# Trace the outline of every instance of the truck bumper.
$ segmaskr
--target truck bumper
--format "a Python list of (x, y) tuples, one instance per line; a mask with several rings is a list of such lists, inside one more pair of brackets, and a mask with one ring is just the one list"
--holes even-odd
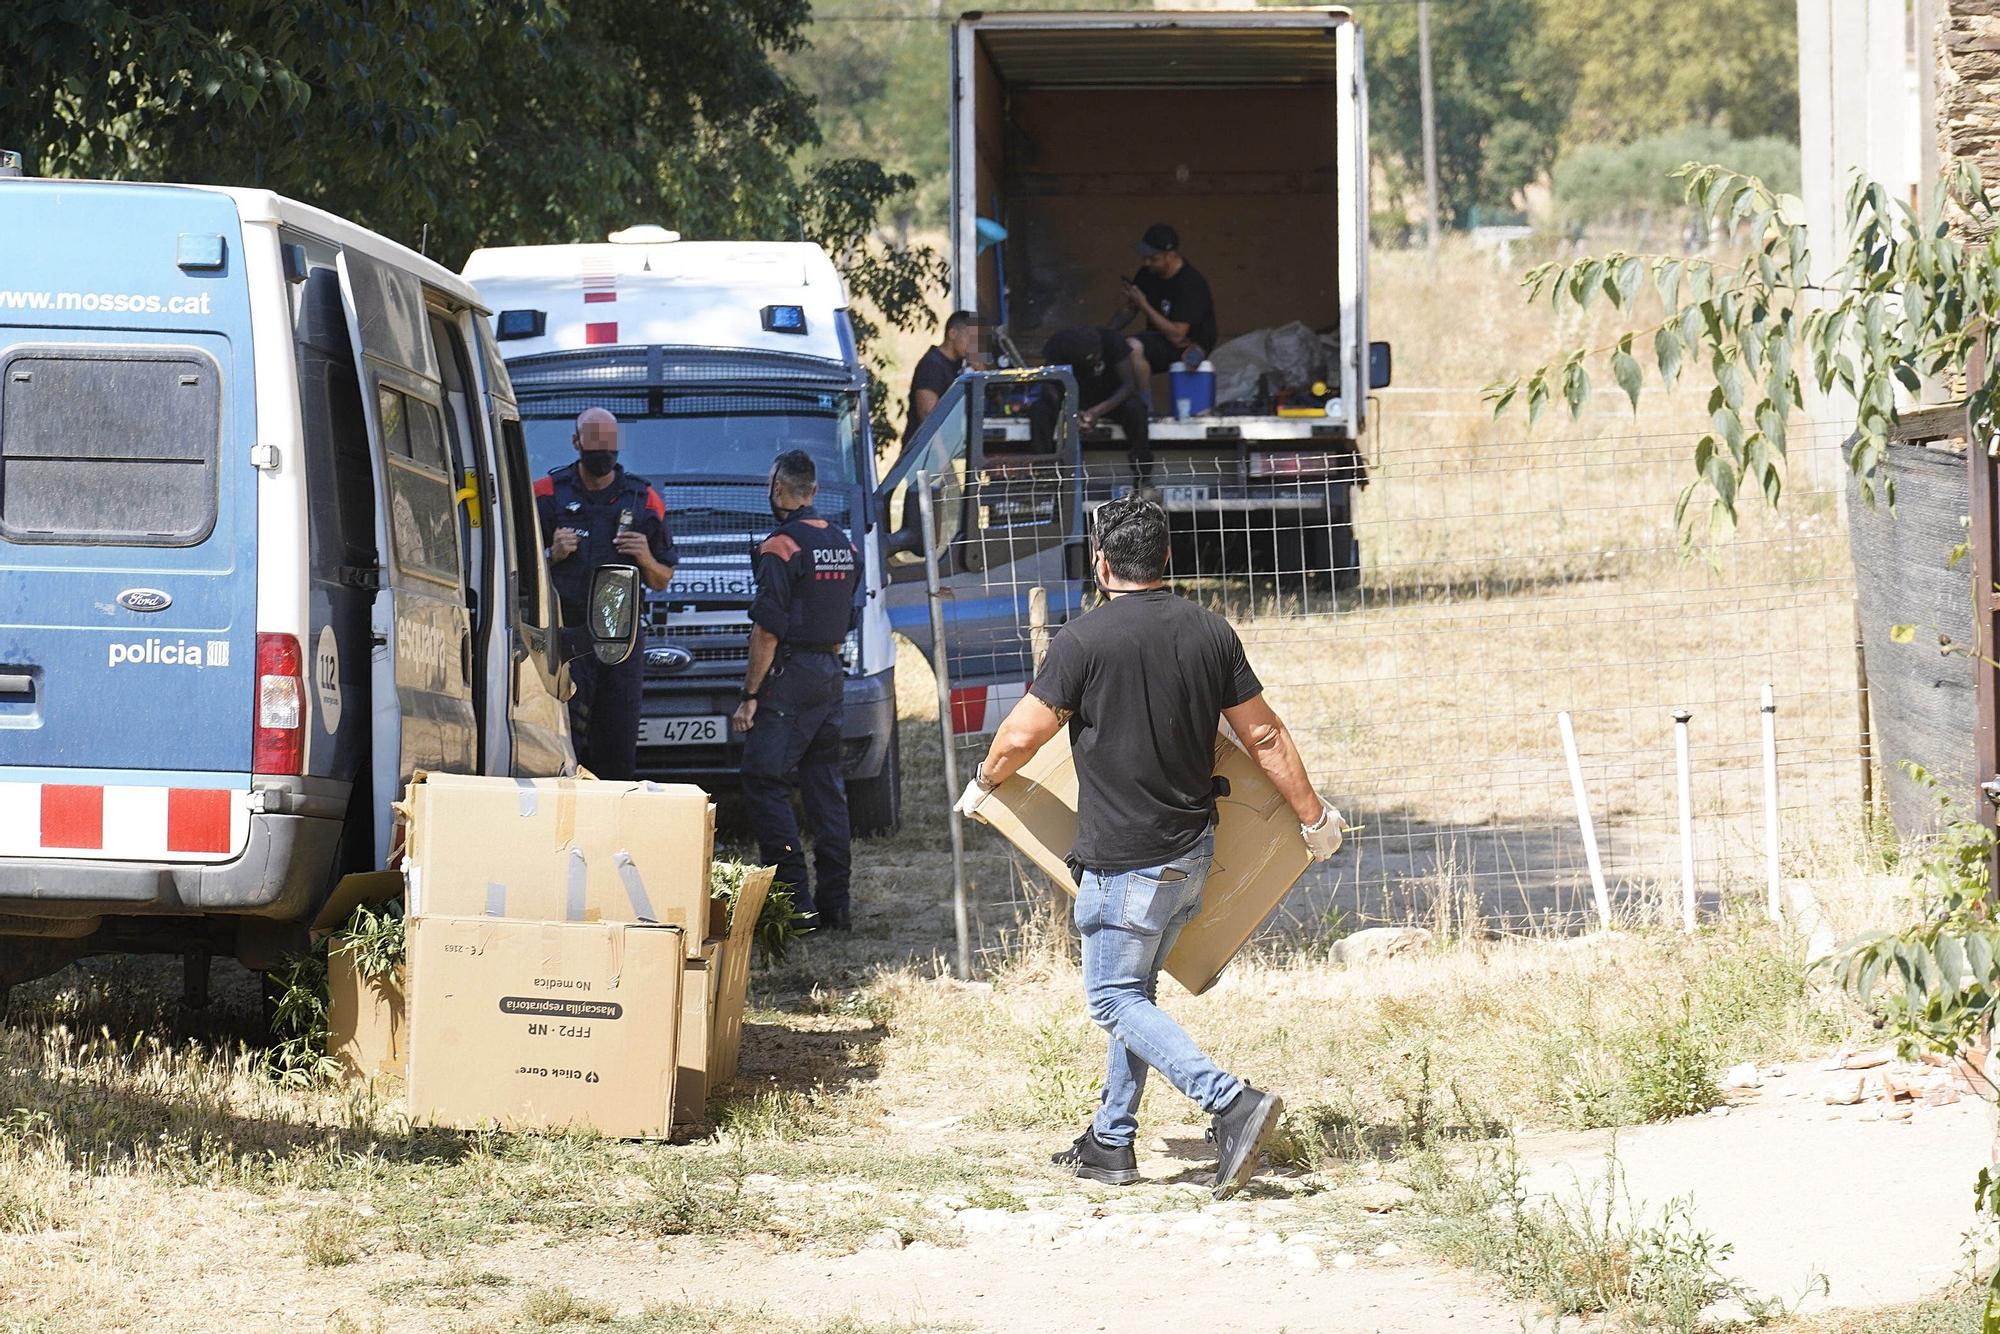
[(234, 914), (289, 921), (300, 919), (314, 911), (328, 886), (342, 829), (340, 819), (298, 815), (252, 814), (245, 851), (229, 861), (203, 864), (128, 862), (51, 858), (0, 858), (0, 917), (85, 918), (113, 915), (171, 915)]

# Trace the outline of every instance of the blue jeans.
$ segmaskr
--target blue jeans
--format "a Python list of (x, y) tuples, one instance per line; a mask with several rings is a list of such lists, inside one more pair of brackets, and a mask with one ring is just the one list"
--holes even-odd
[(1099, 1142), (1116, 1146), (1131, 1145), (1137, 1130), (1137, 1114), (1149, 1067), (1160, 1071), (1180, 1092), (1211, 1114), (1227, 1106), (1244, 1087), (1241, 1080), (1219, 1068), (1155, 1002), (1160, 967), (1185, 926), (1200, 910), (1202, 889), (1213, 859), (1213, 831), (1186, 855), (1159, 866), (1111, 874), (1083, 870), (1073, 917), (1081, 934), (1084, 984), (1090, 1016), (1110, 1037), (1106, 1084), (1093, 1128)]

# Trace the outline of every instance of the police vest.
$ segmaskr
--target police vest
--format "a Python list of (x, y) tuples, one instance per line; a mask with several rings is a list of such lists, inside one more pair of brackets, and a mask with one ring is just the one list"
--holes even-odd
[(626, 562), (613, 545), (620, 528), (641, 532), (657, 547), (656, 532), (663, 531), (664, 507), (648, 480), (621, 469), (613, 484), (597, 492), (584, 489), (578, 476), (579, 465), (574, 463), (555, 469), (534, 484), (546, 540), (552, 540), (554, 529), (568, 527), (578, 533), (578, 549), (567, 558), (550, 564), (551, 581), (564, 609), (566, 623), (582, 624), (577, 618), (587, 599), (593, 572), (601, 565)]
[(750, 618), (795, 649), (838, 649), (854, 623), (861, 570), (859, 553), (842, 528), (805, 506), (756, 547), (755, 563), (758, 591)]

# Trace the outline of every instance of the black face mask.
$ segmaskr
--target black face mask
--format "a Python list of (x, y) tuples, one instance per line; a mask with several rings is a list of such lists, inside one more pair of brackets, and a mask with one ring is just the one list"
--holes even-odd
[(770, 510), (776, 521), (782, 524), (788, 521), (797, 511), (799, 507), (784, 507), (778, 501), (776, 492), (774, 490), (769, 497)]
[(617, 450), (596, 450), (581, 450), (579, 454), (582, 471), (593, 478), (608, 477), (617, 467)]

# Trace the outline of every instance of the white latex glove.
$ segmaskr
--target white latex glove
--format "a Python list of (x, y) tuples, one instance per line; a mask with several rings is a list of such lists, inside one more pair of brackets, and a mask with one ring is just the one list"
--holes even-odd
[(983, 786), (976, 776), (967, 785), (953, 809), (967, 819), (975, 818), (979, 807), (990, 794), (990, 790)]
[(1319, 819), (1315, 824), (1301, 825), (1302, 834), (1312, 860), (1322, 861), (1332, 857), (1342, 846), (1346, 825), (1336, 808), (1321, 798), (1322, 811)]

